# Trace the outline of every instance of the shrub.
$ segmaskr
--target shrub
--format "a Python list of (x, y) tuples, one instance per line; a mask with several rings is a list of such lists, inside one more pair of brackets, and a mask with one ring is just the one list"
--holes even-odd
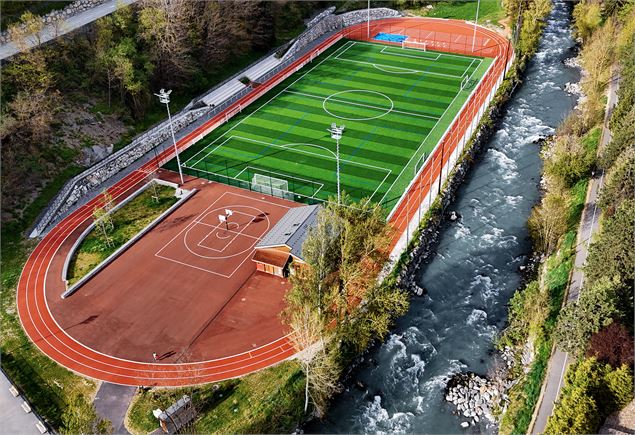
[(623, 282), (632, 283), (635, 279), (635, 252), (633, 245), (635, 238), (635, 200), (630, 199), (622, 202), (613, 215), (604, 219), (602, 228), (596, 239), (590, 248), (587, 263), (584, 269), (588, 279), (593, 282), (604, 276), (612, 277), (619, 276)]
[(589, 357), (595, 357), (598, 361), (609, 364), (614, 367), (619, 367), (624, 364), (632, 365), (634, 348), (633, 343), (633, 338), (629, 333), (626, 327), (617, 322), (614, 322), (609, 325), (601, 329), (591, 337), (586, 354)]
[(569, 135), (558, 137), (545, 148), (542, 153), (544, 161), (544, 172), (549, 176), (560, 178), (566, 187), (571, 187), (578, 181), (585, 176), (589, 174), (595, 162), (595, 154), (594, 150), (587, 147), (577, 137)]
[(558, 241), (567, 229), (568, 206), (569, 198), (568, 193), (563, 189), (551, 189), (543, 198), (540, 204), (533, 209), (528, 221), (528, 225), (529, 231), (537, 251), (547, 254), (551, 253), (557, 246)]
[(600, 4), (595, 2), (591, 3), (581, 1), (574, 7), (573, 14), (575, 22), (575, 34), (584, 40), (589, 38), (595, 29), (600, 25), (602, 20)]
[(613, 214), (621, 202), (630, 198), (635, 198), (635, 148), (629, 148), (622, 153), (616, 160), (612, 167), (607, 171), (604, 185), (602, 189), (599, 202), (600, 206), (609, 216)]
[(555, 336), (558, 343), (563, 350), (577, 356), (583, 352), (591, 335), (597, 332), (602, 328), (609, 325), (615, 317), (619, 316), (618, 303), (618, 295), (623, 287), (619, 280), (610, 280), (605, 277), (596, 282), (591, 288), (586, 289), (582, 292), (578, 301), (569, 304), (561, 311), (555, 331)]

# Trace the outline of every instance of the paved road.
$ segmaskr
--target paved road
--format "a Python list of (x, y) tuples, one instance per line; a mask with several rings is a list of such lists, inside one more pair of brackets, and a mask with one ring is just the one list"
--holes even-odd
[[(116, 0), (110, 0), (89, 10), (80, 13), (71, 17), (64, 21), (61, 29), (57, 30), (52, 26), (45, 27), (40, 33), (40, 40), (42, 44), (55, 38), (85, 25), (111, 13), (116, 10)], [(12, 42), (0, 45), (0, 59), (5, 59), (17, 53), (19, 50)], [(37, 39), (32, 36), (29, 40), (29, 47), (37, 45)], [(120, 3), (126, 5), (136, 2), (138, 0), (117, 0)]]
[(100, 417), (111, 421), (113, 425), (113, 434), (129, 434), (124, 425), (124, 419), (128, 408), (136, 390), (136, 387), (126, 386), (103, 382), (100, 386), (94, 401), (95, 410)]
[[(591, 179), (588, 187), (586, 201), (583, 211), (579, 228), (574, 269), (569, 286), (567, 297), (567, 303), (578, 299), (584, 280), (584, 274), (582, 269), (588, 255), (588, 249), (593, 235), (599, 227), (599, 210), (597, 204), (599, 193), (603, 182), (604, 174), (600, 173)], [(551, 356), (545, 382), (539, 404), (537, 415), (529, 432), (533, 434), (543, 433), (548, 419), (551, 415), (562, 385), (564, 381), (564, 376), (570, 361), (567, 354), (556, 348)], [(617, 100), (617, 91), (618, 79), (614, 77), (609, 84), (606, 116), (600, 141), (600, 148), (604, 147), (610, 140), (611, 136), (608, 126), (610, 115)]]

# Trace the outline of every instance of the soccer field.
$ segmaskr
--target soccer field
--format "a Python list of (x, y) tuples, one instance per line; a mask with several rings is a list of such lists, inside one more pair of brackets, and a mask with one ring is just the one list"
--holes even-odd
[[(185, 173), (247, 188), (256, 176), (263, 175), (284, 181), (295, 200), (305, 202), (323, 201), (337, 193), (336, 174), (336, 143), (327, 130), (333, 123), (346, 126), (340, 144), (340, 165), (341, 189), (356, 199), (369, 197), (389, 211), (401, 196), (414, 174), (441, 138), (493, 60), (492, 59), (347, 40), (338, 43), (220, 127), (182, 153), (181, 162)], [(165, 166), (175, 170), (175, 162), (171, 161)]]

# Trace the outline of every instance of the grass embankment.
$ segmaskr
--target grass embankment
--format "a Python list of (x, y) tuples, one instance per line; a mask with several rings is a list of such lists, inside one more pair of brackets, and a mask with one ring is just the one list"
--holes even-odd
[[(567, 230), (561, 239), (559, 249), (545, 259), (538, 277), (515, 295), (511, 303), (509, 326), (499, 344), (501, 346), (510, 345), (517, 348), (522, 347), (527, 340), (533, 340), (534, 358), (526, 375), (522, 374), (522, 368), (518, 367), (513, 375), (521, 380), (509, 391), (510, 404), (501, 421), (500, 433), (527, 433), (540, 393), (554, 341), (553, 335), (574, 264), (577, 242), (577, 231), (584, 206), (589, 178), (585, 176), (569, 189), (569, 198), (567, 214)], [(588, 153), (595, 155), (602, 129), (596, 126), (580, 139)], [(546, 313), (541, 307), (532, 307), (532, 302), (544, 301)], [(542, 299), (533, 292), (532, 288), (544, 295)], [(519, 308), (514, 311), (514, 304)]]
[(154, 431), (158, 426), (158, 421), (152, 414), (152, 410), (159, 408), (164, 410), (185, 394), (191, 396), (200, 416), (187, 431), (193, 433), (278, 433), (290, 431), (303, 419), (303, 404), (304, 376), (298, 364), (293, 361), (288, 361), (271, 368), (266, 369), (242, 378), (201, 386), (176, 389), (159, 389), (141, 392), (134, 399), (127, 416), (127, 426), (133, 433), (140, 434)]
[[(477, 1), (441, 1), (430, 4), (434, 5), (432, 9), (423, 8), (407, 11), (413, 14), (437, 18), (442, 18), (466, 20), (474, 20), (476, 16)], [(481, 0), (480, 5), (478, 23), (497, 22), (505, 17), (505, 13), (502, 4), (499, 0)]]
[(79, 280), (142, 230), (178, 200), (174, 195), (174, 188), (157, 184), (156, 189), (152, 186), (148, 188), (121, 208), (112, 213), (113, 228), (108, 234), (111, 243), (106, 243), (100, 230), (96, 227), (89, 233), (76, 250), (70, 263), (67, 277), (69, 284), (73, 284)]
[(19, 277), (28, 256), (37, 243), (32, 240), (27, 240), (22, 236), (40, 211), (57, 192), (64, 182), (80, 170), (76, 167), (71, 167), (54, 179), (24, 211), (22, 220), (2, 224), (0, 257), (2, 286), (2, 308), (0, 312), (0, 343), (2, 367), (45, 421), (55, 428), (62, 427), (62, 415), (71, 402), (71, 398), (81, 395), (88, 398), (92, 397), (97, 389), (94, 382), (78, 376), (58, 365), (40, 352), (28, 338), (22, 329), (17, 312), (16, 303), (16, 288)]

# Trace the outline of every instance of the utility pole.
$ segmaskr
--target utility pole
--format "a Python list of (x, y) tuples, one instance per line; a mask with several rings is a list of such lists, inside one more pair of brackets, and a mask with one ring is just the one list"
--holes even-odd
[(367, 37), (370, 41), (370, 0), (368, 0), (367, 13)]
[(182, 185), (184, 184), (184, 180), (178, 150), (175, 137), (169, 106), (171, 90), (166, 91), (163, 89), (161, 89), (158, 94), (154, 94), (159, 98), (160, 102), (166, 105), (169, 121), (170, 128), (174, 146), (177, 163), (181, 184)]

